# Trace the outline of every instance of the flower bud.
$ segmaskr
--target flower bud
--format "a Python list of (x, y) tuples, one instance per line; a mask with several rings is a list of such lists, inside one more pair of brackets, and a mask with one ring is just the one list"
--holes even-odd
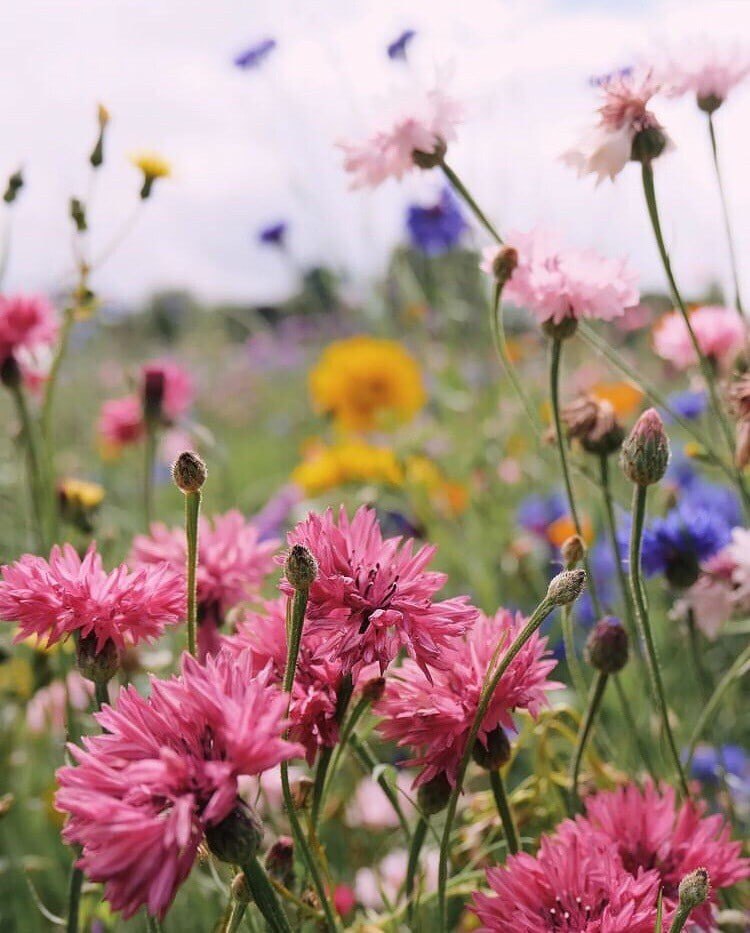
[(548, 587), (547, 598), (559, 607), (573, 603), (580, 595), (583, 590), (586, 580), (586, 574), (583, 569), (565, 570), (553, 578)]
[(3, 197), (4, 202), (7, 204), (13, 203), (24, 184), (23, 174), (21, 169), (19, 169), (10, 176)]
[(434, 149), (430, 152), (418, 150), (413, 150), (412, 155), (412, 159), (415, 165), (422, 169), (431, 169), (439, 166), (442, 162), (447, 151), (447, 146), (444, 140), (438, 138), (435, 143)]
[(585, 553), (585, 545), (581, 535), (575, 534), (566, 539), (561, 546), (561, 555), (564, 566), (566, 570), (574, 569), (577, 564), (582, 560)]
[(317, 561), (307, 547), (297, 544), (290, 549), (285, 562), (285, 574), (288, 581), (295, 590), (307, 590), (315, 579), (318, 571)]
[(265, 861), (265, 866), (269, 874), (286, 887), (291, 888), (294, 883), (295, 876), (294, 867), (294, 847), (293, 840), (287, 836), (280, 836), (268, 851)]
[(710, 881), (708, 873), (705, 868), (697, 868), (684, 877), (679, 884), (678, 892), (680, 906), (690, 910), (704, 903), (708, 897), (710, 890)]
[(248, 884), (244, 872), (239, 872), (234, 878), (231, 885), (231, 893), (233, 898), (238, 902), (243, 904), (247, 904), (253, 902), (253, 897)]
[(543, 333), (550, 338), (554, 340), (564, 340), (570, 338), (576, 333), (578, 326), (578, 322), (576, 318), (572, 317), (566, 317), (557, 323), (551, 318), (543, 322), (541, 326)]
[(161, 420), (162, 414), (162, 407), (165, 390), (165, 375), (163, 369), (159, 367), (146, 367), (143, 376), (143, 389), (142, 400), (144, 415), (147, 422), (153, 424)]
[(418, 788), (417, 801), (420, 809), (427, 816), (431, 816), (440, 812), (446, 807), (451, 793), (451, 786), (445, 772), (441, 772)]
[(638, 131), (633, 139), (631, 150), (631, 161), (636, 161), (646, 165), (663, 153), (667, 147), (669, 141), (665, 132), (657, 123)]
[(0, 381), (7, 389), (15, 389), (19, 388), (22, 382), (22, 375), (20, 367), (17, 361), (13, 355), (9, 354), (0, 364)]
[(498, 284), (502, 288), (509, 281), (518, 264), (518, 253), (516, 249), (510, 246), (502, 246), (498, 248), (492, 262), (492, 270)]
[(232, 864), (241, 865), (254, 858), (263, 839), (263, 826), (254, 810), (242, 800), (238, 799), (234, 807), (226, 817), (215, 825), (208, 827), (206, 831), (206, 841), (211, 852), (219, 859)]
[(384, 677), (375, 677), (365, 683), (362, 688), (362, 696), (372, 703), (377, 703), (383, 696), (385, 689), (386, 682)]
[(620, 448), (624, 439), (624, 430), (617, 420), (613, 406), (610, 402), (587, 395), (582, 395), (563, 408), (561, 414), (568, 438), (578, 440), (584, 450), (592, 454), (609, 456)]
[(659, 482), (665, 474), (670, 456), (669, 443), (660, 414), (652, 407), (641, 415), (622, 448), (620, 459), (621, 466), (627, 478), (636, 485), (646, 486)]
[(699, 108), (703, 113), (712, 114), (720, 107), (724, 99), (714, 94), (709, 94), (707, 95), (698, 95), (696, 99)]
[(505, 765), (510, 760), (511, 746), (505, 730), (499, 726), (487, 734), (484, 745), (480, 739), (475, 742), (472, 753), (475, 763), (487, 771), (496, 771)]
[(588, 663), (597, 670), (606, 674), (613, 674), (623, 669), (628, 660), (629, 642), (627, 632), (620, 621), (614, 617), (605, 617), (596, 623), (587, 640), (585, 650), (585, 656)]
[(207, 469), (203, 460), (195, 453), (187, 451), (179, 455), (172, 468), (173, 478), (179, 489), (184, 493), (192, 493), (200, 491), (207, 479)]
[(78, 670), (83, 677), (97, 684), (107, 684), (118, 670), (120, 661), (119, 651), (112, 639), (108, 639), (97, 653), (97, 636), (92, 633), (85, 636), (77, 638), (76, 649), (76, 661)]
[(88, 229), (87, 222), (85, 205), (79, 198), (71, 197), (69, 205), (70, 216), (78, 232), (84, 232)]
[(102, 164), (104, 160), (104, 141), (105, 131), (110, 119), (110, 113), (104, 105), (99, 104), (97, 110), (97, 119), (99, 127), (99, 133), (94, 147), (89, 157), (89, 162), (93, 168), (99, 168)]

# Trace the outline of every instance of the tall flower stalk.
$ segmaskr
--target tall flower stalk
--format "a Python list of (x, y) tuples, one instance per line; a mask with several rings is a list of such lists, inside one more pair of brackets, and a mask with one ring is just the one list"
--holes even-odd
[(199, 521), (202, 490), (207, 474), (206, 467), (202, 460), (194, 453), (184, 452), (176, 460), (173, 467), (173, 476), (176, 484), (185, 496), (186, 569), (187, 611), (187, 634), (188, 652), (195, 657), (197, 647), (197, 574)]

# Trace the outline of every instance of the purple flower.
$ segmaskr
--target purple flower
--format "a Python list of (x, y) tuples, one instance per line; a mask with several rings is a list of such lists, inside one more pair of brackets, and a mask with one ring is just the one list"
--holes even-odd
[(714, 555), (730, 541), (732, 528), (724, 516), (711, 509), (703, 508), (686, 501), (673, 509), (665, 517), (657, 519), (644, 531), (642, 553), (643, 569), (649, 577), (662, 572), (671, 584), (678, 587), (689, 587), (697, 579), (701, 563)]
[(676, 392), (669, 395), (667, 401), (672, 411), (684, 419), (689, 420), (694, 420), (700, 418), (706, 410), (707, 406), (707, 399), (705, 391), (698, 391), (686, 390), (688, 391)]
[(429, 256), (436, 256), (447, 252), (457, 246), (467, 226), (457, 200), (449, 189), (445, 188), (441, 193), (438, 201), (433, 205), (428, 207), (413, 205), (408, 208), (406, 223), (411, 245)]
[(285, 245), (285, 240), (288, 228), (286, 221), (281, 221), (262, 227), (258, 232), (257, 236), (258, 240), (261, 244), (282, 247)]
[(552, 493), (545, 496), (534, 494), (530, 495), (523, 500), (518, 508), (517, 519), (519, 525), (527, 531), (545, 539), (548, 526), (566, 513), (565, 501), (560, 493)]
[(238, 67), (244, 69), (254, 69), (260, 66), (262, 63), (277, 46), (277, 41), (272, 38), (267, 38), (256, 43), (234, 57), (234, 64)]
[(392, 60), (400, 60), (405, 61), (408, 46), (416, 35), (415, 29), (406, 29), (396, 39), (387, 46), (387, 51), (388, 57)]

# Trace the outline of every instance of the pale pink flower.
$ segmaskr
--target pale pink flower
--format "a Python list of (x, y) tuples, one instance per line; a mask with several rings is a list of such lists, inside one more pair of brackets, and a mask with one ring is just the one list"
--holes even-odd
[(141, 369), (141, 389), (143, 397), (147, 396), (149, 391), (156, 391), (160, 397), (160, 410), (165, 420), (169, 423), (174, 423), (188, 410), (193, 401), (194, 393), (192, 380), (185, 368), (169, 359), (157, 359), (143, 365)]
[[(689, 319), (701, 353), (722, 370), (729, 369), (745, 340), (745, 328), (741, 319), (734, 309), (718, 306), (701, 306), (689, 312)], [(653, 335), (654, 348), (657, 354), (679, 370), (686, 370), (698, 362), (687, 326), (680, 312), (674, 311), (663, 316), (656, 326)]]
[(662, 151), (671, 145), (657, 119), (646, 106), (661, 87), (652, 72), (626, 70), (603, 79), (598, 84), (603, 96), (602, 106), (598, 110), (600, 118), (597, 124), (584, 134), (576, 146), (562, 155), (563, 161), (577, 171), (578, 175), (596, 174), (598, 185), (606, 176), (613, 180), (633, 157), (633, 145), (637, 136), (645, 131), (653, 131), (662, 141)]
[(48, 561), (39, 556), (27, 554), (14, 563), (3, 566), (0, 584), (0, 620), (18, 623), (17, 642), (32, 636), (45, 640), (48, 647), (77, 632), (81, 637), (95, 636), (97, 653), (109, 639), (120, 649), (159, 637), (166, 626), (180, 622), (184, 616), (185, 603), (183, 573), (178, 574), (165, 564), (139, 568), (131, 573), (124, 563), (108, 574), (103, 568), (101, 557), (92, 543), (82, 560), (70, 544), (53, 547)]
[[(366, 867), (358, 870), (355, 876), (354, 887), (358, 902), (368, 909), (381, 910), (385, 905), (386, 901), (391, 904), (397, 903), (399, 892), (403, 890), (408, 864), (408, 852), (404, 849), (397, 849), (386, 855), (374, 869)], [(420, 865), (423, 875), (421, 883), (425, 891), (430, 891), (436, 888), (438, 880), (439, 854), (436, 849), (424, 849), (420, 858)]]
[[(500, 609), (493, 618), (480, 614), (473, 626), (450, 653), (444, 670), (435, 671), (431, 683), (410, 659), (390, 673), (384, 698), (376, 705), (376, 712), (383, 718), (378, 727), (385, 739), (411, 748), (415, 755), (407, 764), (423, 768), (414, 784), (420, 786), (444, 772), (451, 785), (455, 785), (459, 763), (465, 750), (468, 735), (476, 715), (480, 694), (491, 659), (498, 645), (502, 647), (501, 658), (525, 622), (523, 616)], [(488, 735), (499, 728), (514, 730), (513, 711), (525, 710), (535, 717), (547, 703), (547, 692), (561, 685), (547, 680), (557, 662), (546, 652), (546, 639), (537, 632), (530, 637), (510, 664), (494, 692), (476, 740), (486, 748)]]
[[(348, 825), (353, 827), (358, 826), (378, 830), (399, 826), (399, 819), (391, 803), (377, 781), (369, 776), (358, 783), (352, 799), (346, 811), (346, 820)], [(409, 801), (412, 780), (407, 772), (400, 769), (395, 780), (396, 790), (401, 808), (408, 817), (413, 809)]]
[[(377, 663), (382, 673), (403, 648), (429, 677), (428, 665), (439, 669), (450, 663), (447, 650), (475, 619), (476, 611), (464, 596), (438, 601), (432, 599), (446, 582), (447, 575), (426, 569), (437, 549), (429, 544), (415, 550), (414, 542), (400, 537), (383, 538), (374, 510), (362, 506), (350, 521), (343, 506), (336, 518), (331, 508), (321, 515), (312, 513), (287, 535), (290, 546), (301, 544), (311, 551), (318, 563), (318, 574), (310, 589), (306, 624), (311, 632), (321, 636), (320, 651), (341, 664), (344, 673), (351, 673), (355, 679), (366, 665)], [(290, 595), (293, 589), (285, 579), (281, 583), (282, 591)]]
[(57, 679), (52, 681), (46, 686), (36, 691), (26, 706), (26, 724), (30, 733), (38, 735), (51, 733), (57, 736), (65, 734), (68, 704), (73, 710), (82, 711), (87, 710), (94, 692), (94, 684), (80, 675), (77, 670), (71, 670), (64, 681)]
[(69, 816), (63, 835), (66, 842), (83, 847), (78, 864), (90, 880), (104, 884), (105, 898), (126, 920), (144, 905), (152, 915), (164, 918), (178, 888), (190, 871), (204, 832), (228, 816), (238, 800), (238, 778), (263, 772), (300, 753), (302, 748), (282, 739), (286, 699), (269, 681), (269, 671), (253, 676), (250, 655), (234, 657), (225, 653), (202, 664), (184, 654), (181, 675), (166, 681), (153, 680), (149, 699), (142, 698), (132, 686), (122, 691), (115, 708), (106, 706), (96, 717), (103, 734), (83, 738), (84, 749), (71, 744), (68, 750), (78, 765), (59, 768), (56, 807)]
[(406, 105), (401, 103), (398, 110), (367, 138), (357, 142), (341, 142), (339, 146), (344, 152), (344, 170), (353, 175), (351, 187), (376, 187), (389, 178), (399, 179), (415, 168), (414, 153), (433, 154), (456, 137), (456, 128), (463, 116), (463, 107), (438, 86), (418, 95)]
[[(708, 639), (715, 640), (719, 634), (722, 627), (731, 617), (743, 600), (734, 585), (734, 576), (739, 566), (732, 555), (731, 544), (705, 562), (701, 567), (701, 573), (698, 579), (684, 594), (674, 607), (679, 616), (684, 616), (688, 611), (692, 612), (696, 624)], [(743, 529), (735, 529), (736, 533)]]
[(568, 933), (654, 933), (658, 892), (658, 874), (654, 871), (641, 872), (636, 878), (626, 871), (614, 845), (608, 839), (593, 831), (584, 839), (579, 837), (571, 821), (565, 821), (555, 837), (543, 837), (536, 856), (525, 853), (509, 856), (502, 867), (488, 869), (487, 881), (495, 896), (479, 893), (474, 894), (473, 909), (482, 924), (476, 933), (540, 933), (559, 930)]
[(730, 91), (750, 74), (750, 51), (736, 44), (720, 47), (703, 37), (686, 46), (661, 69), (661, 76), (668, 96), (679, 97), (688, 94), (694, 95), (701, 109), (714, 110), (726, 99)]
[(141, 401), (134, 394), (119, 398), (105, 401), (101, 407), (97, 426), (98, 434), (105, 443), (115, 450), (138, 442), (143, 437), (145, 430)]
[(691, 913), (691, 921), (705, 931), (712, 930), (711, 906), (716, 900), (716, 892), (750, 876), (750, 860), (740, 857), (741, 842), (731, 842), (730, 829), (720, 814), (705, 816), (707, 805), (701, 801), (686, 801), (678, 803), (674, 788), (667, 786), (659, 788), (648, 782), (642, 790), (632, 784), (617, 789), (592, 795), (585, 800), (586, 817), (576, 821), (576, 829), (582, 845), (586, 845), (593, 830), (600, 832), (615, 846), (625, 868), (633, 877), (652, 869), (656, 869), (667, 909), (677, 905), (679, 883), (686, 874), (701, 867), (708, 871), (711, 884), (710, 899)]
[(0, 295), (0, 365), (11, 355), (22, 365), (24, 354), (35, 354), (54, 343), (58, 332), (58, 317), (55, 309), (46, 298), (36, 295), (22, 295), (8, 296)]
[[(608, 260), (594, 251), (563, 247), (555, 237), (547, 231), (537, 229), (527, 233), (515, 232), (508, 234), (508, 243), (518, 251), (518, 263), (504, 289), (503, 295), (508, 301), (531, 312), (539, 323), (559, 323), (568, 318), (576, 319), (584, 318), (608, 321), (621, 317), (639, 305), (637, 277), (625, 260)], [(490, 247), (485, 250), (481, 268), (492, 276), (492, 264), (499, 247)]]
[(727, 558), (733, 562), (732, 575), (732, 582), (735, 588), (735, 601), (744, 608), (750, 611), (750, 529), (744, 528), (734, 528), (732, 532), (732, 540), (724, 550)]

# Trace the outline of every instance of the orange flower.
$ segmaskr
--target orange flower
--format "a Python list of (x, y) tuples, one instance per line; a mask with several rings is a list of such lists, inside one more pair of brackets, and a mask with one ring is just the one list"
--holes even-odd
[(640, 408), (645, 394), (639, 388), (626, 381), (607, 383), (599, 383), (590, 389), (590, 394), (598, 399), (608, 401), (612, 406), (617, 416), (624, 420), (630, 419)]
[[(576, 528), (574, 523), (572, 517), (566, 514), (557, 519), (548, 526), (546, 534), (550, 543), (559, 548), (566, 539), (576, 534)], [(581, 530), (582, 536), (586, 544), (590, 545), (594, 538), (593, 527), (590, 520), (585, 516), (581, 516)]]

